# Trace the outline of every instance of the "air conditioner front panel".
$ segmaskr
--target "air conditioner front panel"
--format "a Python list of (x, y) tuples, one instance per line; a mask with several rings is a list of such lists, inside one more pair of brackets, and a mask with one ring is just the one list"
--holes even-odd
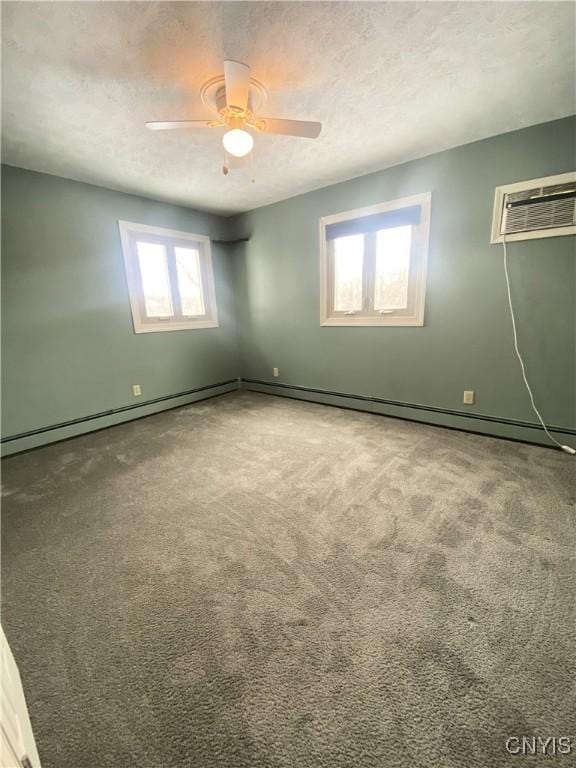
[(505, 235), (509, 241), (576, 234), (576, 173), (568, 173), (557, 176), (523, 182), (496, 188), (491, 243), (502, 242)]

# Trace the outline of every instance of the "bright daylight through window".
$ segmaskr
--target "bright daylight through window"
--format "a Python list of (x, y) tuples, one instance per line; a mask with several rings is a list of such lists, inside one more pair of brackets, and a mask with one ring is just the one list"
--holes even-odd
[(135, 333), (214, 327), (218, 325), (209, 237), (119, 221)]
[(321, 324), (326, 325), (386, 325), (423, 326), (430, 209), (430, 194), (426, 193), (321, 219)]

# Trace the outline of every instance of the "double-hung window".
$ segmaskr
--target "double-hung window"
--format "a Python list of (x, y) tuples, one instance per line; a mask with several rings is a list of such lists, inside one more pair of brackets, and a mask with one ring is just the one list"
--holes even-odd
[(218, 323), (210, 245), (210, 239), (206, 236), (181, 232), (128, 222), (119, 222), (134, 328), (135, 333), (217, 327)]
[(431, 193), (425, 193), (365, 208), (325, 217), (320, 220), (321, 284), (321, 324), (329, 326), (422, 326), (424, 322), (424, 310)]

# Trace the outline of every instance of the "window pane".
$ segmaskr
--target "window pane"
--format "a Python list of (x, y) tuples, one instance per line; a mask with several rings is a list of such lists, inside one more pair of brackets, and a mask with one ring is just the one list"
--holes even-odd
[(364, 236), (360, 234), (337, 238), (333, 241), (334, 245), (334, 310), (348, 312), (362, 310), (362, 286), (364, 243)]
[(199, 253), (198, 249), (187, 248), (183, 247), (175, 247), (175, 253), (177, 274), (181, 305), (183, 315), (188, 316), (204, 315), (205, 311), (202, 287)]
[(385, 229), (377, 232), (375, 286), (374, 307), (375, 311), (384, 310), (407, 309), (408, 298), (411, 234), (412, 226), (404, 226)]
[(174, 314), (173, 310), (166, 252), (164, 246), (160, 244), (137, 241), (138, 260), (144, 297), (146, 315), (151, 318), (158, 317), (170, 317)]

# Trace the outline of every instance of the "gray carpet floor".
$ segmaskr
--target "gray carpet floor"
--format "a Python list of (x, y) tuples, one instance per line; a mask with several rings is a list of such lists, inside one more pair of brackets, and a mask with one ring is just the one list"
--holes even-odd
[(538, 759), (506, 756), (506, 737), (575, 735), (575, 525), (576, 463), (561, 452), (302, 402), (240, 392), (98, 432), (3, 461), (3, 623), (22, 674), (43, 768), (471, 768), (576, 764), (576, 756)]

